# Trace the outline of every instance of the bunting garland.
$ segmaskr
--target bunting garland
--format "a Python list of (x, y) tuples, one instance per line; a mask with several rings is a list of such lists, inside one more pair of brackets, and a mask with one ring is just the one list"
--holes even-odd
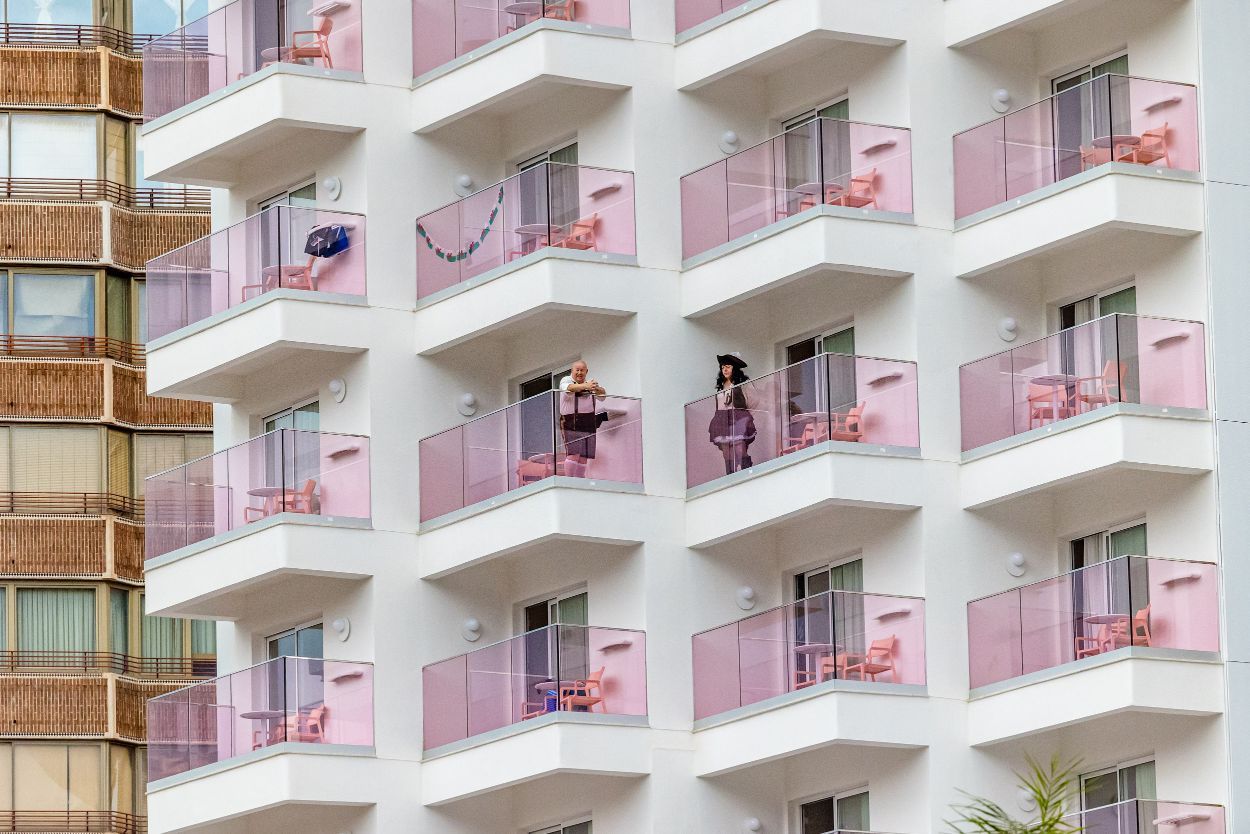
[(498, 216), (504, 199), (504, 188), (501, 184), (498, 195), (496, 204), (492, 209), (486, 223), (476, 241), (474, 241), (466, 248), (455, 251), (447, 251), (433, 242), (422, 225), (418, 222), (416, 227), (417, 233), (426, 243), (427, 247), (434, 252), (437, 257), (450, 263), (454, 263), (463, 260), (472, 254), (480, 247), (487, 236)]

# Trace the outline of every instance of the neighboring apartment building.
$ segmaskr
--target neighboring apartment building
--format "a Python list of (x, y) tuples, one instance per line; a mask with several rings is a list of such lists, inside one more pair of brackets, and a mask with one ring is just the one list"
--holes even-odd
[(216, 621), (221, 677), (149, 701), (149, 826), (153, 832), (540, 834), (939, 832), (965, 789), (1030, 814), (1013, 776), (1031, 758), (1079, 760), (1071, 822), (1099, 834), (1224, 834), (1250, 827), (1245, 616), (1246, 376), (1244, 329), (1250, 165), (1240, 148), (1249, 14), (1240, 0), (500, 0), (235, 0), (144, 48), (146, 177), (214, 188), (212, 236), (148, 263), (148, 391), (215, 403), (216, 454), (146, 483), (148, 611)]
[(216, 673), (214, 624), (147, 616), (143, 582), (143, 502), (145, 477), (212, 451), (211, 408), (203, 404), (152, 397), (146, 394), (144, 264), (154, 255), (204, 235), (210, 228), (208, 191), (143, 182), (137, 175), (141, 61), (128, 23), (129, 8), (57, 1), (0, 6), (0, 354), (0, 831), (138, 833), (146, 830), (145, 700)]

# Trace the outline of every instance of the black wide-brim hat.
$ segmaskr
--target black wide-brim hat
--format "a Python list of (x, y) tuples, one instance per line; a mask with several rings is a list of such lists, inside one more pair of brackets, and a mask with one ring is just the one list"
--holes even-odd
[(722, 354), (717, 357), (720, 365), (731, 365), (738, 369), (744, 369), (749, 366), (742, 358), (735, 354)]

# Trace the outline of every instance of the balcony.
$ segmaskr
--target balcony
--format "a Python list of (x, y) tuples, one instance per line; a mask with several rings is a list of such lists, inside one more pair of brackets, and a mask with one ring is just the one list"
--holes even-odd
[(1128, 834), (1132, 832), (1149, 832), (1182, 831), (1186, 834), (1222, 834), (1226, 831), (1224, 807), (1218, 805), (1141, 799), (1133, 799), (1066, 815), (1061, 819), (1075, 831), (1083, 831), (1092, 834)]
[(149, 389), (160, 396), (229, 401), (241, 396), (244, 375), (254, 384), (283, 381), (334, 354), (357, 353), (367, 349), (370, 329), (363, 314), (366, 303), (366, 223), (362, 215), (311, 208), (275, 206), (152, 260), (147, 264), (148, 364)]
[(1211, 470), (1211, 457), (1207, 406), (1204, 326), (1200, 323), (1115, 313), (960, 367), (961, 434), (964, 464), (961, 473), (962, 502), (966, 508), (980, 507), (1088, 477), (1124, 469), (1194, 474)]
[(372, 574), (371, 558), (363, 537), (370, 526), (369, 438), (359, 436), (280, 429), (146, 479), (145, 528), (148, 613), (218, 619), (236, 619), (249, 594), (265, 594), (294, 575), (325, 583), (362, 580)]
[(683, 91), (702, 90), (722, 81), (767, 78), (771, 81), (786, 82), (785, 74), (796, 72), (834, 51), (856, 55), (862, 65), (872, 63), (888, 50), (916, 36), (910, 33), (917, 28), (915, 9), (902, 0), (885, 0), (868, 4), (831, 4), (817, 0), (675, 0), (676, 26), (676, 86)]
[(631, 172), (545, 162), (419, 218), (416, 223), (417, 315), (418, 353), (431, 354), (488, 332), (495, 336), (532, 329), (535, 315), (558, 316), (566, 320), (573, 309), (590, 314), (622, 315), (636, 313), (639, 306), (628, 290), (636, 283), (623, 266), (636, 266), (634, 182)]
[(72, 672), (33, 669), (0, 674), (0, 714), (7, 715), (5, 735), (11, 737), (75, 737), (113, 739), (142, 743), (146, 737), (144, 706), (147, 699), (181, 687), (183, 682), (164, 680), (142, 680), (110, 674), (84, 674), (81, 669)]
[(144, 370), (119, 364), (115, 357), (124, 357), (123, 362), (142, 361), (142, 347), (103, 338), (85, 337), (0, 336), (0, 417), (97, 421), (135, 427), (157, 426), (207, 428), (212, 424), (211, 407), (201, 403), (150, 397), (146, 394)]
[(364, 128), (361, 112), (337, 104), (343, 97), (355, 95), (348, 85), (364, 79), (360, 0), (329, 5), (310, 0), (279, 3), (274, 0), (235, 0), (169, 34), (152, 40), (144, 46), (142, 72), (146, 176), (150, 179), (206, 185), (227, 185), (238, 162), (257, 152), (280, 145), (297, 157), (329, 133), (355, 132)]
[[(573, 428), (573, 397), (557, 391), (531, 397), (419, 441), (420, 526), (422, 535), (419, 570), (422, 578), (433, 578), (494, 557), (560, 539), (585, 539), (628, 545), (639, 543), (636, 513), (642, 512), (642, 405), (639, 399), (611, 396), (595, 400), (595, 430), (589, 434)], [(459, 523), (471, 517), (475, 519), (472, 525)]]
[(956, 225), (955, 271), (958, 276), (976, 276), (1053, 250), (1077, 239), (1107, 247), (1141, 234), (1188, 236), (1204, 228), (1197, 120), (1197, 91), (1193, 86), (1117, 75), (1104, 75), (954, 136), (955, 209)]
[(642, 631), (563, 625), (540, 629), (422, 668), (425, 763), (422, 770), (423, 801), (428, 805), (437, 805), (557, 773), (572, 772), (618, 776), (642, 776), (650, 772), (650, 739), (647, 726), (646, 635)]
[(819, 117), (681, 178), (683, 270), (682, 313), (688, 316), (702, 315), (818, 272), (856, 273), (898, 278), (912, 273), (915, 264), (907, 253), (912, 209), (911, 142), (910, 130)]
[(147, 821), (145, 816), (113, 811), (79, 810), (52, 811), (40, 810), (0, 810), (0, 831), (11, 832), (43, 832), (47, 834), (72, 834), (78, 832), (110, 832), (114, 834), (147, 834)]
[(280, 657), (246, 669), (152, 698), (148, 703), (148, 792), (276, 755), (322, 752), (345, 756), (372, 756), (374, 743), (373, 690), (373, 665), (368, 663), (291, 657)]
[[(1122, 556), (968, 603), (969, 683), (972, 690), (969, 725), (972, 745), (999, 742), (1123, 712), (1186, 715), (1218, 714), (1223, 688), (1220, 662), (1218, 568), (1215, 564), (1133, 556)], [(1023, 708), (1025, 704), (1050, 704), (1046, 709)]]
[(701, 776), (724, 773), (832, 744), (919, 747), (927, 745), (927, 709), (923, 699), (901, 700), (897, 697), (926, 694), (924, 599), (831, 591), (753, 615), (733, 623), (697, 634), (692, 638), (696, 743), (695, 770)]
[[(918, 485), (920, 451), (916, 364), (911, 362), (835, 354), (823, 354), (736, 386), (729, 407), (719, 408), (717, 395), (686, 404), (687, 547), (704, 547), (791, 520), (800, 515), (846, 506), (901, 510), (919, 507), (922, 498)], [(744, 438), (738, 442), (714, 442), (716, 438)]]
[(628, 0), (554, 0), (514, 3), (501, 0), (412, 0), (414, 101), (414, 131), (433, 131), (471, 114), (499, 117), (526, 104), (560, 99), (564, 105), (575, 109), (608, 91), (615, 93), (633, 86), (637, 55), (630, 42), (630, 5)]
[[(93, 578), (114, 578), (137, 583), (143, 582), (143, 527), (111, 515), (77, 518), (17, 517), (0, 517), (0, 540), (7, 544), (3, 567), (6, 576), (15, 578), (64, 577)], [(19, 511), (42, 514), (48, 510), (36, 504), (23, 507)]]
[[(45, 180), (0, 178), (0, 231), (3, 235), (0, 256), (12, 261), (109, 266), (132, 272), (142, 271), (148, 259), (207, 232), (211, 221), (199, 193), (154, 189), (126, 189), (109, 182), (94, 180)], [(60, 234), (47, 235), (48, 228), (60, 229)]]
[(123, 116), (134, 117), (141, 113), (140, 62), (133, 56), (119, 53), (133, 48), (133, 35), (101, 27), (90, 27), (0, 23), (0, 77), (6, 80), (0, 91), (0, 105), (11, 106), (102, 108)]

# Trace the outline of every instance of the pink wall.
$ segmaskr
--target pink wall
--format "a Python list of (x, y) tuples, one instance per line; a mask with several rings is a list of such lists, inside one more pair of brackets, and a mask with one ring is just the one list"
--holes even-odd
[(696, 720), (736, 708), (742, 705), (739, 674), (739, 630), (737, 622), (692, 636), (694, 715)]
[(467, 702), (467, 654), (423, 667), (422, 674), (423, 727), (423, 749), (430, 749), (465, 738), (468, 734), (464, 706)]
[(955, 135), (953, 141), (955, 192), (955, 217), (962, 218), (1006, 200), (1004, 125), (1003, 120), (996, 120)]
[(299, 447), (311, 441), (318, 445), (320, 515), (355, 518), (370, 518), (371, 512), (369, 440), (358, 436), (308, 432), (293, 432), (294, 443)]
[(1206, 409), (1205, 344), (1204, 329), (1202, 323), (1163, 319), (1136, 318), (1136, 340), (1121, 339), (1122, 360), (1127, 361), (1137, 360), (1139, 366), (1140, 392), (1139, 400), (1142, 404)]
[[(1137, 78), (1116, 78), (1117, 82), (1129, 84), (1131, 133), (1140, 136), (1146, 131), (1168, 126), (1167, 139), (1171, 169), (1199, 172), (1200, 166), (1196, 88), (1188, 85)], [(1153, 164), (1162, 167), (1165, 162), (1159, 161)]]
[(425, 521), (458, 509), (464, 505), (465, 498), (463, 489), (464, 453), (463, 430), (459, 427), (419, 441), (419, 454), (420, 521)]
[(1017, 589), (971, 602), (967, 608), (968, 628), (969, 688), (977, 688), (994, 682), (1019, 676), (1023, 667), (1021, 635), (1021, 597)]
[(729, 226), (726, 185), (726, 162), (722, 160), (685, 176), (680, 179), (683, 258), (688, 258), (728, 241), (728, 230)]
[(917, 384), (917, 365), (911, 362), (855, 357), (855, 378), (859, 402), (863, 404), (864, 434), (863, 442), (904, 447), (919, 447)]
[(862, 600), (864, 627), (863, 645), (866, 649), (875, 641), (892, 637), (896, 639), (894, 660), (897, 675), (895, 680), (888, 673), (878, 677), (879, 682), (921, 685), (926, 683), (926, 668), (924, 599), (866, 594), (859, 595), (835, 594), (835, 607), (854, 597)]
[(601, 667), (605, 670), (602, 680), (604, 701), (602, 707), (608, 714), (642, 716), (648, 714), (647, 693), (646, 641), (645, 632), (592, 627), (587, 630), (589, 675)]
[[(876, 170), (877, 209), (885, 211), (912, 213), (911, 134), (907, 129), (848, 121), (852, 164), (850, 176), (864, 176)], [(832, 172), (826, 169), (825, 178), (829, 181), (842, 172)], [(825, 143), (827, 147), (832, 131), (825, 130)]]

